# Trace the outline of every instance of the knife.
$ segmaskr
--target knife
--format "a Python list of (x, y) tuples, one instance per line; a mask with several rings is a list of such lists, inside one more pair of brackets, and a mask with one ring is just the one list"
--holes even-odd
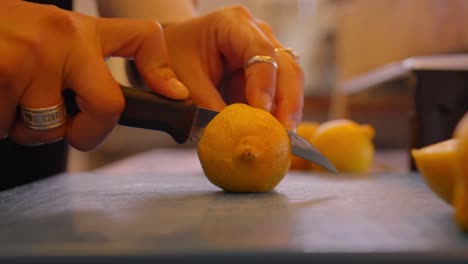
[[(218, 113), (218, 112), (200, 107), (188, 100), (183, 101), (173, 100), (166, 98), (156, 94), (151, 91), (132, 88), (121, 85), (120, 86), (126, 102), (124, 110), (120, 117), (119, 124), (125, 126), (162, 131), (168, 133), (176, 142), (180, 144), (184, 143), (188, 140), (198, 140), (201, 136), (205, 127)], [(322, 155), (318, 149), (306, 140), (295, 133), (286, 129), (291, 143), (291, 148), (292, 154), (315, 163), (328, 170), (337, 173), (336, 169), (326, 157)], [(76, 115), (80, 110), (75, 101), (75, 93), (71, 90), (65, 90), (63, 95), (66, 109), (69, 115)]]

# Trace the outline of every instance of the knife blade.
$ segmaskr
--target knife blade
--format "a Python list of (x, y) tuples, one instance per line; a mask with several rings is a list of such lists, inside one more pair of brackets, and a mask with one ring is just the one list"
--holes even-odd
[[(167, 133), (179, 144), (185, 143), (188, 140), (198, 140), (201, 136), (205, 127), (218, 113), (218, 112), (200, 107), (188, 100), (183, 101), (173, 100), (164, 97), (147, 90), (137, 89), (119, 85), (125, 98), (125, 107), (118, 124), (126, 126), (161, 131)], [(292, 154), (313, 162), (330, 171), (337, 173), (336, 169), (326, 157), (322, 155), (318, 149), (306, 140), (295, 133), (286, 129), (291, 143), (291, 148)], [(73, 116), (79, 113), (80, 110), (76, 103), (75, 94), (72, 90), (66, 90), (63, 95), (66, 109), (68, 114)]]

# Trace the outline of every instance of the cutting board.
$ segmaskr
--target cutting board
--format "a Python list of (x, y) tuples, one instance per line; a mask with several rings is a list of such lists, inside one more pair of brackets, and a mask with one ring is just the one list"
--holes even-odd
[(391, 259), (398, 263), (405, 261), (468, 261), (468, 236), (462, 234), (452, 220), (452, 208), (434, 195), (416, 173), (374, 173), (367, 175), (338, 175), (290, 172), (273, 192), (262, 194), (228, 194), (214, 186), (204, 177), (194, 150), (165, 150), (145, 153), (101, 169), (86, 173), (57, 175), (44, 180), (0, 193), (0, 260), (47, 259), (58, 257), (65, 258), (73, 256), (114, 258), (117, 262), (127, 258), (147, 256), (151, 260), (163, 258), (177, 262), (200, 260), (211, 263), (226, 260), (243, 262), (261, 257), (271, 263), (285, 259), (289, 263), (315, 260), (346, 261), (356, 257), (362, 260)]

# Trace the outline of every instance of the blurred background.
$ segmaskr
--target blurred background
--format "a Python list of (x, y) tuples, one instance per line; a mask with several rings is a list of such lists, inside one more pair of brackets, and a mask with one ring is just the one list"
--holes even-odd
[[(269, 23), (280, 41), (287, 47), (292, 47), (301, 55), (300, 62), (305, 72), (306, 84), (305, 88), (304, 121), (322, 122), (329, 119), (350, 118), (360, 123), (372, 124), (376, 129), (375, 143), (377, 148), (386, 149), (408, 148), (410, 138), (410, 118), (414, 104), (410, 80), (406, 80), (379, 85), (352, 95), (343, 90), (343, 83), (383, 65), (414, 56), (435, 54), (464, 53), (468, 46), (468, 33), (464, 34), (468, 20), (466, 13), (468, 6), (468, 0), (278, 0), (197, 0), (197, 12), (201, 15), (222, 7), (240, 4), (249, 8), (253, 15)], [(193, 147), (193, 144), (177, 145), (170, 137), (163, 133), (118, 126), (104, 143), (94, 151), (84, 153), (71, 150), (69, 171), (89, 170), (140, 152), (156, 148), (176, 148)], [(128, 84), (122, 59), (109, 59), (108, 65), (117, 80), (124, 84)], [(75, 1), (74, 10), (96, 16), (99, 16), (94, 0)]]

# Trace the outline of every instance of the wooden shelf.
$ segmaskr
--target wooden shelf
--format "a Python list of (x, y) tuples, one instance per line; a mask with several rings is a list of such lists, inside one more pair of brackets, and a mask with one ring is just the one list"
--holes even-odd
[[(367, 113), (371, 112), (381, 114), (396, 114), (407, 113), (412, 110), (413, 104), (413, 99), (406, 96), (396, 95), (385, 97), (378, 97), (372, 98), (368, 97), (344, 98), (348, 105), (348, 111), (352, 114)], [(307, 96), (304, 101), (304, 114), (323, 112), (327, 113), (330, 109), (332, 98), (328, 96)]]

